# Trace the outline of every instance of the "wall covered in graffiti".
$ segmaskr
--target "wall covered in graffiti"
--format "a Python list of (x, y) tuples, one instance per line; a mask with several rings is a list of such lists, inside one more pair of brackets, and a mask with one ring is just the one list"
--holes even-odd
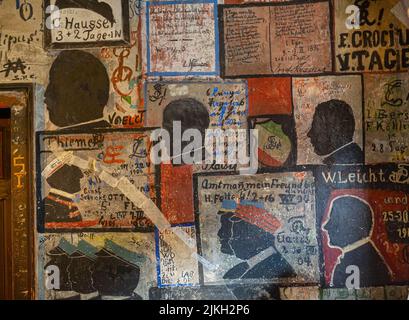
[(0, 83), (34, 82), (35, 207), (36, 233), (36, 298), (41, 299), (272, 299), (406, 299), (409, 292), (409, 74), (409, 0), (313, 0), (309, 1), (185, 0), (172, 1), (110, 0), (12, 0), (0, 2)]

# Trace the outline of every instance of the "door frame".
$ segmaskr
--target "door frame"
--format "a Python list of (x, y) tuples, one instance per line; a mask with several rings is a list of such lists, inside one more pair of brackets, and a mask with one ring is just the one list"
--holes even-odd
[(36, 233), (34, 197), (35, 193), (34, 166), (34, 140), (35, 132), (33, 123), (34, 101), (34, 83), (11, 83), (9, 84), (0, 84), (0, 96), (8, 96), (12, 91), (20, 95), (16, 104), (10, 105), (11, 111), (10, 137), (4, 143), (10, 143), (10, 171), (9, 175), (11, 198), (4, 201), (6, 210), (9, 209), (11, 214), (9, 218), (5, 218), (5, 228), (10, 230), (5, 237), (7, 252), (5, 259), (5, 299), (35, 299), (35, 237)]

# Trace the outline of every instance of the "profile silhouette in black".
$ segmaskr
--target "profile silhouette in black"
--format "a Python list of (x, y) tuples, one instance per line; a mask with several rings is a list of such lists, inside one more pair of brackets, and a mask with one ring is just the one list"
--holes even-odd
[(83, 176), (81, 169), (74, 165), (69, 165), (65, 164), (50, 176), (46, 180), (51, 188), (49, 193), (43, 201), (45, 214), (45, 223), (56, 222), (76, 222), (83, 221), (77, 205), (73, 202), (74, 194), (81, 191), (81, 179)]
[[(170, 102), (165, 108), (163, 114), (163, 120), (162, 127), (169, 132), (171, 144), (170, 146), (171, 150), (169, 152), (171, 157), (173, 157), (173, 163), (183, 163), (182, 156), (173, 154), (173, 143), (177, 143), (174, 138), (173, 133), (174, 121), (181, 121), (181, 135), (188, 129), (195, 129), (199, 130), (202, 136), (202, 146), (204, 146), (206, 130), (209, 126), (210, 122), (209, 113), (205, 106), (200, 102), (191, 98), (183, 98)], [(183, 152), (184, 148), (191, 142), (181, 141), (181, 152)], [(204, 158), (205, 150), (203, 147), (202, 152), (202, 159)]]
[[(220, 217), (221, 226), (218, 233), (222, 253), (235, 256), (244, 261), (238, 264), (227, 271), (223, 277), (225, 279), (266, 279), (290, 277), (296, 276), (292, 267), (278, 251), (275, 247), (275, 238), (273, 234), (236, 216), (230, 208), (231, 206), (230, 201), (225, 201), (222, 208), (218, 213)], [(272, 250), (265, 256), (260, 256), (261, 259), (253, 258), (271, 248)], [(249, 264), (251, 258), (255, 261)]]
[(92, 276), (96, 259), (95, 253), (97, 249), (82, 239), (77, 246), (77, 250), (70, 255), (71, 262), (68, 267), (69, 277), (72, 286), (72, 290), (80, 294), (89, 294), (96, 291), (93, 285), (93, 281)]
[(329, 242), (331, 246), (340, 248), (342, 252), (337, 264), (334, 269), (332, 276), (332, 286), (340, 288), (345, 288), (347, 278), (352, 274), (347, 272), (347, 266), (357, 266), (360, 274), (360, 287), (377, 286), (381, 286), (387, 284), (390, 280), (390, 273), (386, 264), (371, 239), (373, 227), (373, 213), (371, 207), (360, 199), (355, 197), (347, 196), (333, 200), (331, 209), (329, 219), (324, 225), (324, 229), (328, 232)]
[(45, 92), (45, 101), (49, 114), (50, 121), (58, 127), (70, 127), (75, 126), (76, 129), (89, 128), (109, 127), (109, 123), (103, 119), (103, 112), (109, 98), (109, 78), (106, 69), (100, 60), (90, 53), (78, 50), (69, 50), (61, 52), (52, 64), (49, 74), (49, 83)]
[(71, 262), (70, 256), (75, 249), (76, 248), (69, 243), (63, 237), (57, 246), (49, 250), (46, 254), (49, 258), (48, 263), (44, 267), (45, 271), (49, 266), (56, 266), (59, 271), (59, 289), (58, 287), (54, 290), (61, 291), (72, 291), (72, 286), (70, 281), (69, 276), (68, 268)]
[(109, 240), (105, 240), (105, 247), (96, 253), (97, 258), (95, 264), (92, 277), (94, 286), (101, 296), (116, 296), (127, 297), (128, 300), (141, 300), (140, 296), (134, 292), (138, 285), (140, 276), (140, 268), (136, 261), (142, 259), (138, 254), (131, 252), (124, 248)]
[(363, 153), (361, 149), (353, 140), (355, 129), (355, 121), (353, 112), (350, 105), (343, 101), (334, 99), (322, 103), (317, 106), (314, 114), (311, 128), (307, 134), (310, 139), (316, 154), (322, 156), (326, 156), (323, 162), (328, 165), (337, 164), (346, 164), (363, 163)]
[(56, 0), (55, 5), (60, 10), (70, 8), (77, 8), (89, 10), (94, 12), (100, 15), (112, 23), (116, 22), (115, 21), (113, 11), (110, 5), (104, 2), (95, 0)]

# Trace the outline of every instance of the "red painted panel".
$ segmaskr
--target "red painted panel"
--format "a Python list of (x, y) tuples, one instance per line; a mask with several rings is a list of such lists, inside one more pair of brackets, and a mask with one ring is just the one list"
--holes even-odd
[(268, 115), (280, 115), (285, 114), (289, 115), (292, 113), (291, 88), (291, 78), (249, 78), (248, 83), (249, 109), (249, 116)]
[(193, 169), (191, 165), (175, 166), (168, 164), (162, 164), (161, 169), (161, 196), (162, 212), (171, 224), (178, 224), (190, 222), (194, 222), (193, 190)]

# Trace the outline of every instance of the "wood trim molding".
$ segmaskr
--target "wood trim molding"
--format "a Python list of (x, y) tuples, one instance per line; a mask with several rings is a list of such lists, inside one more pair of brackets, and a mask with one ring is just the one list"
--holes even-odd
[(5, 212), (9, 211), (12, 215), (5, 219), (5, 227), (10, 229), (9, 235), (6, 234), (7, 247), (6, 268), (6, 299), (34, 299), (35, 295), (35, 215), (33, 199), (34, 192), (33, 161), (33, 138), (34, 134), (33, 123), (33, 85), (20, 84), (0, 85), (0, 100), (13, 101), (11, 107), (11, 129), (8, 137), (4, 138), (4, 143), (10, 143), (10, 154), (8, 158), (11, 164), (5, 178), (10, 179), (11, 197), (5, 200)]

